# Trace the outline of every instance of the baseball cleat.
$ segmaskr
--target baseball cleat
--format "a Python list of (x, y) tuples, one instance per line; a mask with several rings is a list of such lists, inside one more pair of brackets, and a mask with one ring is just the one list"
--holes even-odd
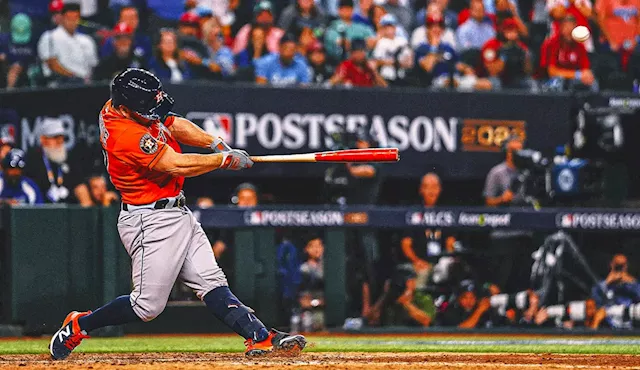
[(54, 334), (50, 342), (49, 349), (52, 359), (57, 360), (62, 360), (67, 358), (76, 347), (80, 344), (82, 340), (89, 337), (85, 331), (80, 330), (78, 319), (91, 313), (91, 311), (83, 312), (72, 311), (68, 314), (63, 323), (61, 328)]
[(248, 339), (244, 342), (246, 347), (245, 355), (250, 357), (266, 355), (266, 354), (274, 352), (275, 353), (280, 352), (290, 354), (298, 354), (306, 345), (306, 338), (302, 335), (292, 335), (272, 329), (271, 330), (268, 338), (260, 342), (254, 342), (253, 339)]

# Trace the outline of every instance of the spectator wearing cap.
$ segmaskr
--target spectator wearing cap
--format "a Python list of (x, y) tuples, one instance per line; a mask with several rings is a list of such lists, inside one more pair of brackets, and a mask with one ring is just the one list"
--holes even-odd
[(376, 70), (376, 64), (367, 60), (367, 49), (365, 40), (356, 38), (351, 41), (351, 52), (350, 57), (339, 65), (334, 75), (330, 81), (330, 85), (340, 85), (348, 87), (372, 87), (376, 86), (383, 87), (387, 86), (386, 81), (380, 76)]
[(178, 31), (178, 40), (179, 54), (182, 60), (186, 61), (190, 68), (193, 78), (202, 78), (200, 79), (210, 78), (213, 73), (209, 64), (207, 48), (200, 39), (201, 35), (200, 20), (197, 14), (190, 12), (186, 12), (180, 17)]
[[(427, 15), (424, 24), (413, 31), (410, 43), (413, 50), (415, 50), (422, 44), (427, 43), (428, 25), (429, 19), (444, 19), (444, 16), (440, 7), (437, 3), (433, 2), (427, 6)], [(455, 50), (457, 50), (457, 43), (454, 31), (450, 28), (446, 27), (446, 22), (443, 27), (445, 27), (441, 38), (443, 42), (451, 46)]]
[(311, 80), (311, 84), (324, 86), (327, 85), (334, 72), (333, 68), (328, 64), (324, 48), (320, 42), (316, 41), (311, 45), (307, 51), (307, 56), (310, 66)]
[(439, 15), (429, 15), (427, 18), (427, 40), (415, 49), (415, 66), (416, 74), (422, 86), (427, 86), (432, 85), (437, 88), (450, 87), (456, 87), (461, 90), (485, 89), (489, 89), (491, 85), (488, 80), (477, 78), (473, 69), (469, 66), (458, 61), (458, 56), (452, 46), (443, 41), (444, 26), (444, 19)]
[(380, 24), (382, 28), (380, 32), (381, 36), (376, 45), (373, 51), (373, 58), (382, 77), (391, 85), (402, 85), (407, 75), (407, 71), (413, 67), (413, 54), (406, 38), (400, 37), (396, 34), (396, 30), (397, 22), (393, 14), (387, 14), (381, 18)]
[(296, 2), (284, 8), (278, 22), (280, 29), (290, 32), (295, 33), (299, 20), (303, 20), (314, 29), (319, 28), (325, 28), (327, 21), (327, 17), (323, 10), (316, 5), (313, 0), (296, 0)]
[(432, 0), (425, 2), (427, 6), (419, 10), (416, 14), (415, 20), (417, 25), (421, 25), (425, 23), (429, 5), (434, 4), (442, 13), (442, 15), (445, 20), (445, 24), (447, 28), (456, 30), (455, 29), (463, 23), (459, 21), (459, 15), (456, 11), (449, 9), (449, 0)]
[(43, 119), (40, 129), (40, 147), (31, 149), (27, 154), (26, 161), (28, 165), (25, 169), (25, 175), (33, 179), (45, 196), (45, 201), (49, 203), (78, 203), (84, 206), (92, 205), (88, 188), (83, 182), (86, 171), (81, 159), (68, 151), (65, 145), (65, 129), (60, 119), (47, 117)]
[(263, 85), (267, 84), (272, 86), (283, 87), (301, 85), (306, 85), (310, 83), (310, 78), (309, 67), (304, 58), (296, 55), (296, 42), (294, 37), (288, 34), (282, 37), (280, 41), (280, 52), (271, 54), (260, 59), (255, 62), (255, 67), (256, 83)]
[(256, 207), (259, 202), (258, 190), (253, 184), (246, 182), (237, 186), (231, 199), (232, 204), (233, 204), (240, 208), (247, 208)]
[(596, 3), (596, 11), (598, 23), (604, 39), (604, 48), (616, 52), (630, 53), (635, 50), (640, 38), (640, 0), (598, 0)]
[(224, 46), (224, 39), (220, 22), (218, 17), (214, 16), (203, 25), (203, 29), (204, 41), (207, 47), (208, 54), (202, 62), (203, 65), (207, 65), (211, 73), (208, 77), (215, 79), (224, 79), (232, 77), (235, 73), (234, 56), (230, 48)]
[(567, 15), (562, 23), (558, 34), (545, 40), (541, 48), (540, 67), (550, 79), (551, 84), (558, 83), (562, 88), (585, 87), (589, 87), (593, 89), (597, 89), (597, 82), (590, 68), (590, 61), (584, 44), (576, 42), (571, 35), (572, 30), (576, 27), (576, 19), (571, 15)]
[(110, 81), (120, 72), (128, 68), (137, 68), (148, 69), (147, 60), (141, 55), (135, 52), (133, 39), (134, 35), (133, 30), (127, 23), (122, 22), (117, 24), (114, 28), (111, 40), (114, 49), (112, 54), (102, 59), (99, 63), (95, 70), (94, 77), (95, 81)]
[(365, 40), (365, 48), (372, 49), (377, 41), (374, 31), (372, 28), (360, 23), (353, 22), (353, 0), (340, 0), (338, 9), (339, 19), (333, 21), (325, 32), (324, 43), (328, 56), (336, 61), (344, 60), (352, 49), (351, 41), (355, 39), (360, 39)]
[(31, 179), (23, 175), (24, 169), (26, 165), (25, 154), (21, 149), (13, 149), (2, 159), (2, 166), (3, 170), (0, 174), (0, 202), (13, 205), (22, 204), (28, 204), (32, 205), (45, 203), (42, 194), (37, 184)]
[[(62, 23), (62, 10), (64, 5), (62, 0), (51, 0), (48, 7), (50, 15), (50, 23), (48, 28), (41, 35), (37, 44), (37, 51), (39, 56), (45, 54), (47, 49), (51, 47), (51, 38), (52, 32)], [(39, 77), (42, 81), (38, 81), (43, 83), (45, 79), (51, 76), (51, 71), (45, 62), (43, 60), (40, 66), (41, 68)]]
[(398, 22), (405, 30), (409, 30), (413, 29), (414, 15), (407, 5), (402, 5), (399, 0), (385, 0), (383, 5), (387, 13), (394, 15)]
[(177, 36), (173, 30), (169, 29), (161, 29), (159, 35), (154, 58), (150, 61), (149, 66), (150, 70), (159, 78), (164, 81), (174, 83), (180, 83), (191, 78), (191, 71), (187, 63), (181, 60), (179, 56)]
[[(509, 19), (515, 21), (516, 27), (520, 37), (524, 38), (528, 37), (528, 31), (527, 27), (524, 23), (520, 17), (515, 0), (491, 0), (489, 1), (485, 0), (484, 3), (486, 11), (490, 13), (494, 13), (496, 17), (496, 25), (499, 31), (502, 27), (502, 21)], [(495, 11), (491, 11), (489, 6), (486, 6), (488, 2), (495, 4)]]
[(236, 36), (232, 50), (233, 50), (234, 54), (238, 54), (247, 47), (252, 29), (256, 27), (263, 28), (265, 32), (267, 48), (269, 52), (274, 53), (278, 52), (279, 48), (279, 42), (285, 32), (281, 29), (274, 26), (274, 21), (273, 6), (271, 2), (267, 0), (260, 0), (254, 7), (253, 12), (254, 16), (254, 20), (253, 24), (244, 25), (238, 32)]
[(469, 8), (469, 18), (466, 22), (459, 26), (456, 32), (457, 42), (458, 46), (457, 51), (462, 52), (471, 49), (481, 50), (486, 42), (496, 37), (496, 32), (493, 23), (485, 12), (483, 3), (479, 0), (471, 1)]
[[(124, 6), (119, 9), (119, 18), (116, 27), (122, 23), (126, 24), (131, 31), (132, 38), (133, 42), (132, 46), (132, 50), (136, 57), (148, 60), (152, 54), (152, 50), (151, 41), (149, 37), (140, 31), (140, 21), (139, 12), (136, 7), (130, 5), (128, 6)], [(101, 57), (104, 58), (113, 54), (115, 50), (115, 39), (116, 35), (115, 34), (106, 39), (100, 50)]]
[(531, 59), (529, 51), (526, 45), (520, 40), (519, 27), (516, 19), (510, 18), (504, 20), (500, 25), (500, 38), (495, 38), (488, 41), (482, 48), (481, 55), (484, 69), (492, 83), (493, 88), (518, 88), (535, 90), (535, 83), (530, 77), (532, 70)]
[(52, 85), (56, 84), (75, 83), (84, 81), (86, 83), (90, 82), (93, 69), (98, 63), (96, 46), (92, 38), (77, 31), (80, 20), (80, 8), (78, 4), (69, 3), (63, 6), (61, 24), (55, 30), (51, 31), (50, 37), (45, 40), (41, 39), (38, 48), (39, 58), (44, 61), (51, 72)]
[(31, 19), (25, 14), (20, 13), (15, 15), (11, 21), (11, 29), (10, 40), (7, 45), (6, 58), (8, 67), (7, 78), (7, 88), (26, 86), (30, 85), (30, 76), (37, 67), (37, 58), (35, 41), (33, 42)]

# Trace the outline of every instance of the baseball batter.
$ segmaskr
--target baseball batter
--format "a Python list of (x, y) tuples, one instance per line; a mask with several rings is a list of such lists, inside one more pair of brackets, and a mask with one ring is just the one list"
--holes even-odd
[[(181, 278), (219, 319), (245, 339), (246, 356), (262, 355), (274, 351), (302, 350), (307, 342), (302, 335), (291, 335), (266, 328), (250, 308), (242, 304), (229, 289), (225, 275), (216, 262), (209, 242), (201, 226), (186, 206), (182, 189), (185, 177), (194, 177), (217, 169), (238, 170), (251, 167), (253, 163), (246, 152), (229, 148), (225, 143), (209, 135), (192, 122), (171, 113), (174, 100), (163, 91), (161, 82), (152, 74), (142, 69), (128, 69), (115, 77), (111, 85), (111, 98), (99, 113), (100, 139), (105, 158), (105, 165), (113, 183), (122, 194), (122, 207), (117, 226), (122, 241), (132, 261), (132, 276), (133, 290), (130, 295), (121, 296), (94, 311), (69, 313), (60, 328), (51, 339), (49, 349), (53, 359), (65, 359), (92, 330), (106, 326), (153, 320), (164, 310), (171, 290), (177, 278)], [(212, 154), (181, 154), (179, 143), (213, 150)]]

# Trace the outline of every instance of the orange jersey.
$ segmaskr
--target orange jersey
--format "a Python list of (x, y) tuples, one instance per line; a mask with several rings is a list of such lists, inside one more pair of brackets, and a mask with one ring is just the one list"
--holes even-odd
[(123, 203), (134, 205), (149, 204), (163, 198), (177, 196), (182, 188), (185, 178), (152, 170), (155, 165), (169, 146), (179, 153), (181, 152), (179, 144), (172, 136), (168, 129), (173, 123), (175, 117), (171, 116), (163, 123), (157, 123), (147, 127), (123, 116), (113, 108), (109, 99), (100, 112), (99, 122), (100, 126), (100, 139), (105, 157), (105, 164), (111, 180), (115, 187), (121, 194)]

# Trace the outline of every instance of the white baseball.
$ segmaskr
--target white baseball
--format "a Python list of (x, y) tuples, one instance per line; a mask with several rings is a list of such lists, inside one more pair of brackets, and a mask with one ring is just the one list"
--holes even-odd
[(572, 31), (571, 35), (574, 40), (578, 42), (584, 42), (588, 40), (590, 36), (590, 32), (588, 28), (584, 26), (576, 26)]

